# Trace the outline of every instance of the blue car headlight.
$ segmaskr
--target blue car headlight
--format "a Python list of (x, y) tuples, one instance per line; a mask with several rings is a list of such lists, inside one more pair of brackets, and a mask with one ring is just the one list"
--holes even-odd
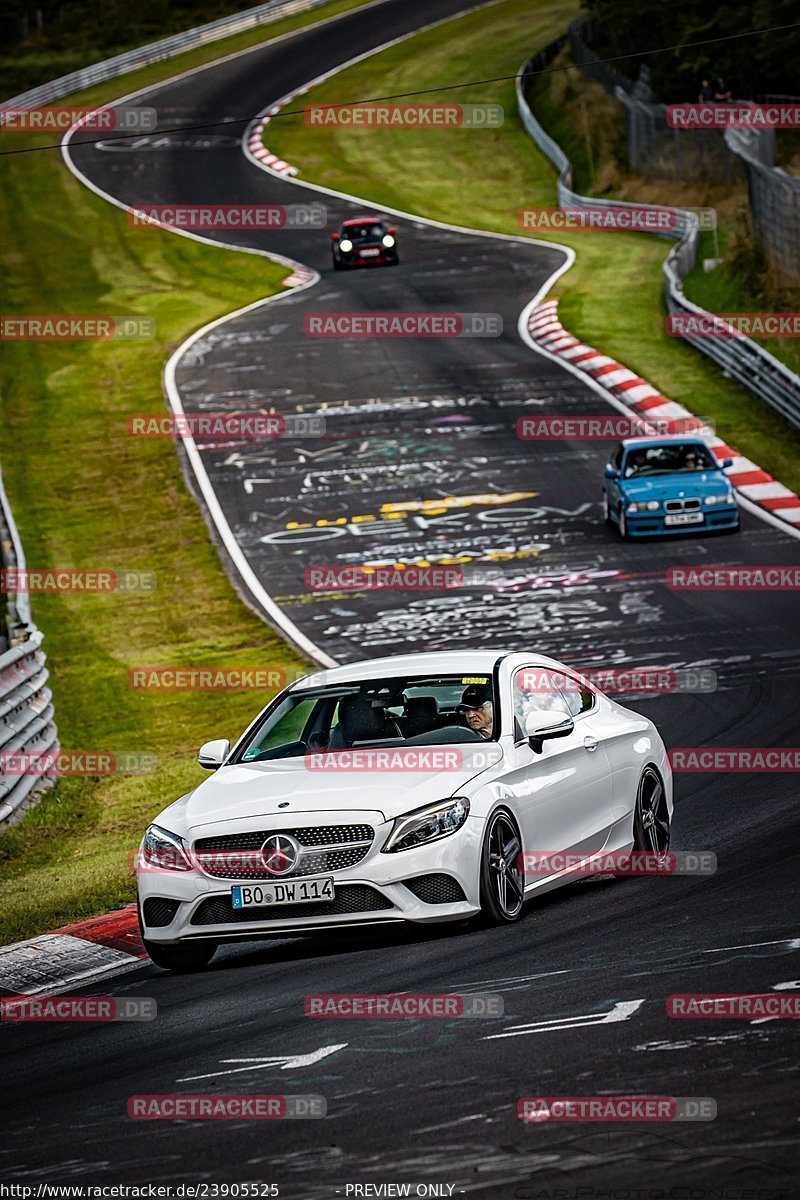
[(732, 490), (725, 493), (707, 495), (704, 499), (704, 504), (709, 505), (726, 504), (731, 505), (735, 503), (734, 496)]
[(654, 499), (649, 501), (629, 502), (627, 506), (627, 511), (633, 513), (649, 511), (656, 511), (660, 508), (660, 503)]
[(387, 840), (382, 849), (383, 853), (392, 853), (410, 849), (447, 837), (456, 832), (466, 821), (470, 808), (469, 800), (465, 797), (452, 797), (452, 798), (427, 806), (397, 819)]

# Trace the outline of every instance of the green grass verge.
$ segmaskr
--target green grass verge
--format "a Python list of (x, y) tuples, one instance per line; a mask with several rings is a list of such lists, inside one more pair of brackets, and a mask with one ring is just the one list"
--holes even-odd
[[(61, 743), (66, 750), (142, 751), (157, 756), (157, 771), (147, 775), (63, 778), (20, 823), (0, 836), (0, 944), (108, 910), (134, 897), (128, 859), (154, 813), (204, 778), (194, 758), (197, 746), (212, 736), (236, 736), (271, 694), (256, 691), (155, 693), (128, 688), (129, 668), (144, 665), (265, 668), (295, 672), (306, 666), (284, 641), (245, 607), (230, 586), (199, 510), (185, 487), (172, 441), (133, 439), (125, 433), (128, 414), (165, 409), (160, 376), (166, 357), (193, 329), (236, 308), (280, 290), (288, 270), (266, 259), (202, 244), (155, 229), (130, 228), (125, 215), (78, 184), (54, 150), (5, 158), (0, 180), (2, 312), (13, 314), (129, 314), (156, 318), (157, 337), (142, 342), (5, 343), (0, 374), (0, 421), (4, 477), (30, 566), (150, 570), (157, 574), (157, 590), (139, 595), (34, 595), (33, 616), (45, 634)], [(71, 98), (76, 103), (99, 103), (197, 64), (354, 5), (335, 4), (153, 67)], [(47, 144), (50, 135), (5, 134), (1, 149)]]
[[(502, 103), (507, 114), (503, 127), (492, 131), (445, 128), (435, 130), (311, 128), (298, 116), (270, 124), (264, 136), (269, 148), (301, 169), (301, 178), (364, 196), (371, 201), (448, 222), (507, 233), (519, 233), (518, 210), (555, 205), (555, 172), (524, 131), (517, 114), (512, 80), (442, 94), (460, 102)], [(641, 235), (586, 230), (539, 236), (571, 245), (579, 256), (572, 270), (557, 282), (561, 320), (569, 331), (639, 372), (656, 387), (697, 414), (713, 419), (722, 435), (788, 486), (800, 491), (800, 438), (744, 389), (730, 382), (694, 349), (665, 334), (661, 267), (668, 247), (662, 240)], [(315, 89), (305, 103), (334, 104), (365, 97), (417, 91), (467, 80), (513, 75), (525, 59), (563, 30), (577, 11), (577, 5), (561, 0), (531, 6), (528, 0), (501, 0), (496, 4), (460, 17), (347, 68)], [(443, 98), (421, 95), (421, 101)]]

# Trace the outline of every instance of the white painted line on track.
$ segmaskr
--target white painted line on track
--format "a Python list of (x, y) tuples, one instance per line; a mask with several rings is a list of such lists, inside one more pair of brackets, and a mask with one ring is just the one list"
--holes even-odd
[(481, 1040), (495, 1040), (538, 1033), (556, 1032), (621, 1022), (630, 1019), (645, 1002), (645, 997), (637, 1000), (616, 1003), (607, 1013), (599, 1014), (595, 1013), (572, 1017), (554, 1018), (511, 1027), (504, 1032), (486, 1036)]
[(709, 954), (725, 952), (734, 950), (747, 949), (777, 945), (784, 945), (793, 950), (800, 949), (800, 938), (792, 939), (779, 939), (772, 941), (759, 942), (704, 950), (700, 953)]
[(315, 1051), (306, 1054), (240, 1059), (230, 1059), (220, 1060), (224, 1063), (246, 1063), (250, 1065), (215, 1072), (180, 1078), (175, 1082), (186, 1082), (265, 1069), (272, 1067), (284, 1070), (293, 1070), (312, 1065), (333, 1054), (347, 1047), (347, 1043), (324, 1046)]

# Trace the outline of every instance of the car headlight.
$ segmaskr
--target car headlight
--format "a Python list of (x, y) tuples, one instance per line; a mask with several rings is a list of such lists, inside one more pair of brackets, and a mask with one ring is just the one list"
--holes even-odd
[(655, 500), (651, 500), (646, 502), (630, 502), (627, 507), (627, 512), (633, 512), (656, 511), (660, 506), (659, 502)]
[(346, 238), (340, 241), (340, 247), (341, 251), (346, 252), (350, 252), (353, 248), (353, 242)]
[(393, 247), (395, 244), (395, 239), (392, 235), (386, 234), (382, 239), (382, 243), (384, 247), (389, 248)]
[(187, 846), (183, 838), (157, 825), (149, 825), (143, 841), (140, 859), (140, 867), (167, 870), (187, 871), (193, 869)]
[(706, 505), (727, 504), (734, 504), (734, 494), (729, 490), (727, 493), (714, 494), (706, 496), (703, 501)]
[(425, 807), (396, 820), (392, 830), (381, 852), (399, 852), (450, 836), (460, 828), (466, 820), (470, 809), (470, 801), (464, 797), (455, 797)]

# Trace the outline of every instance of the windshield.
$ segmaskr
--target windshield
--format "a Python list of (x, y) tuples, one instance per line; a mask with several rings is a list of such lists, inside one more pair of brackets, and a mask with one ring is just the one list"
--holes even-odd
[(380, 222), (365, 222), (361, 224), (344, 226), (341, 231), (341, 237), (356, 242), (382, 238), (387, 232), (386, 226)]
[(379, 679), (300, 690), (287, 694), (265, 717), (231, 761), (248, 762), (300, 757), (308, 753), (358, 747), (452, 744), (458, 742), (483, 742), (496, 739), (494, 692), (491, 677), (486, 674), (470, 676), (460, 674)]
[(701, 443), (672, 443), (668, 445), (657, 445), (629, 450), (625, 461), (624, 474), (626, 478), (657, 473), (691, 472), (698, 470), (719, 469), (709, 450)]

